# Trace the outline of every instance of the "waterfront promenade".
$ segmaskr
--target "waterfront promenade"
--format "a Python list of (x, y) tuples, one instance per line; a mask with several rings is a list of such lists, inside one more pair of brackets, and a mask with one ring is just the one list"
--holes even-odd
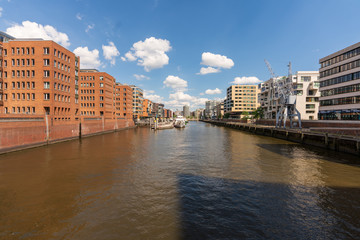
[[(272, 122), (259, 120), (258, 124), (255, 120), (253, 123), (249, 123), (245, 120), (238, 121), (234, 120), (202, 120), (205, 122), (226, 127), (237, 129), (260, 135), (283, 139), (294, 142), (328, 149), (343, 152), (350, 153), (356, 155), (360, 155), (360, 135), (358, 135), (358, 128), (353, 127), (351, 128), (343, 128), (344, 124), (340, 128), (326, 127), (302, 128), (303, 129), (295, 128), (276, 128), (272, 125), (263, 125)], [(316, 124), (327, 125), (317, 120)], [(348, 123), (354, 125), (360, 125), (360, 123)], [(307, 124), (311, 126), (311, 122)]]
[(272, 138), (202, 122), (190, 122), (185, 129), (171, 129), (160, 131), (153, 131), (148, 128), (136, 128), (0, 155), (0, 239), (87, 239), (248, 239), (355, 239), (360, 233), (359, 210), (360, 190), (358, 157), (319, 148), (313, 148), (276, 138)]

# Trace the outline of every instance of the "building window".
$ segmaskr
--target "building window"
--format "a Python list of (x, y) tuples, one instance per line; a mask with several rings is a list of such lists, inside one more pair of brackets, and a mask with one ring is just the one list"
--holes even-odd
[(50, 82), (44, 82), (44, 89), (49, 89), (50, 87)]
[(50, 94), (48, 93), (44, 93), (44, 100), (50, 100)]
[(311, 76), (301, 76), (301, 81), (304, 82), (310, 82), (311, 80)]
[(50, 77), (50, 71), (49, 70), (45, 70), (44, 73), (44, 77)]
[(50, 64), (50, 60), (48, 59), (44, 59), (44, 66), (49, 66)]
[(44, 49), (44, 54), (47, 55), (49, 54), (49, 49), (50, 48), (46, 47)]

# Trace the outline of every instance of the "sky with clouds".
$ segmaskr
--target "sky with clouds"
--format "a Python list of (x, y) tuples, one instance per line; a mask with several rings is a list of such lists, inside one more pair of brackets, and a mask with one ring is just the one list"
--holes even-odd
[(145, 96), (153, 101), (165, 103), (166, 107), (176, 110), (187, 104), (193, 109), (204, 106), (205, 101), (211, 99), (224, 99), (227, 86), (234, 84), (257, 84), (270, 78), (264, 60), (268, 59), (277, 75), (287, 75), (287, 62), (292, 61), (293, 71), (319, 70), (318, 59), (350, 45), (359, 42), (360, 36), (358, 29), (360, 0), (306, 0), (300, 1), (278, 0), (271, 1), (265, 0), (250, 1), (238, 0), (140, 0), (94, 1), (86, 0), (40, 1), (0, 0), (0, 30), (16, 37), (29, 37), (51, 39), (67, 48), (81, 57), (81, 66), (107, 72), (116, 78), (117, 82), (137, 85), (144, 89)]

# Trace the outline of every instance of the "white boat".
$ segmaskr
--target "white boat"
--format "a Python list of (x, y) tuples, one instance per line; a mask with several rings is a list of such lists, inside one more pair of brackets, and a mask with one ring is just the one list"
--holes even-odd
[[(175, 127), (174, 126), (172, 122), (170, 123), (162, 123), (152, 126), (152, 129), (158, 130), (166, 129), (170, 129)], [(156, 129), (155, 128), (156, 126)]]
[(186, 119), (182, 116), (177, 116), (174, 123), (174, 127), (179, 128), (184, 128), (186, 124)]

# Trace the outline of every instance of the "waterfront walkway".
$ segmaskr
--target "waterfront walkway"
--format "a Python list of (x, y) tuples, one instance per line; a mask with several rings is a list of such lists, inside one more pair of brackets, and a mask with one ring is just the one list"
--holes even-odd
[(256, 134), (278, 138), (294, 142), (330, 149), (337, 151), (360, 155), (360, 136), (352, 136), (335, 133), (327, 132), (325, 128), (319, 128), (317, 132), (312, 129), (305, 128), (301, 129), (297, 128), (277, 128), (273, 126), (256, 124), (252, 123), (243, 123), (236, 121), (226, 120), (228, 121), (216, 120), (202, 120), (205, 122), (226, 127), (237, 129), (244, 131), (250, 132)]

